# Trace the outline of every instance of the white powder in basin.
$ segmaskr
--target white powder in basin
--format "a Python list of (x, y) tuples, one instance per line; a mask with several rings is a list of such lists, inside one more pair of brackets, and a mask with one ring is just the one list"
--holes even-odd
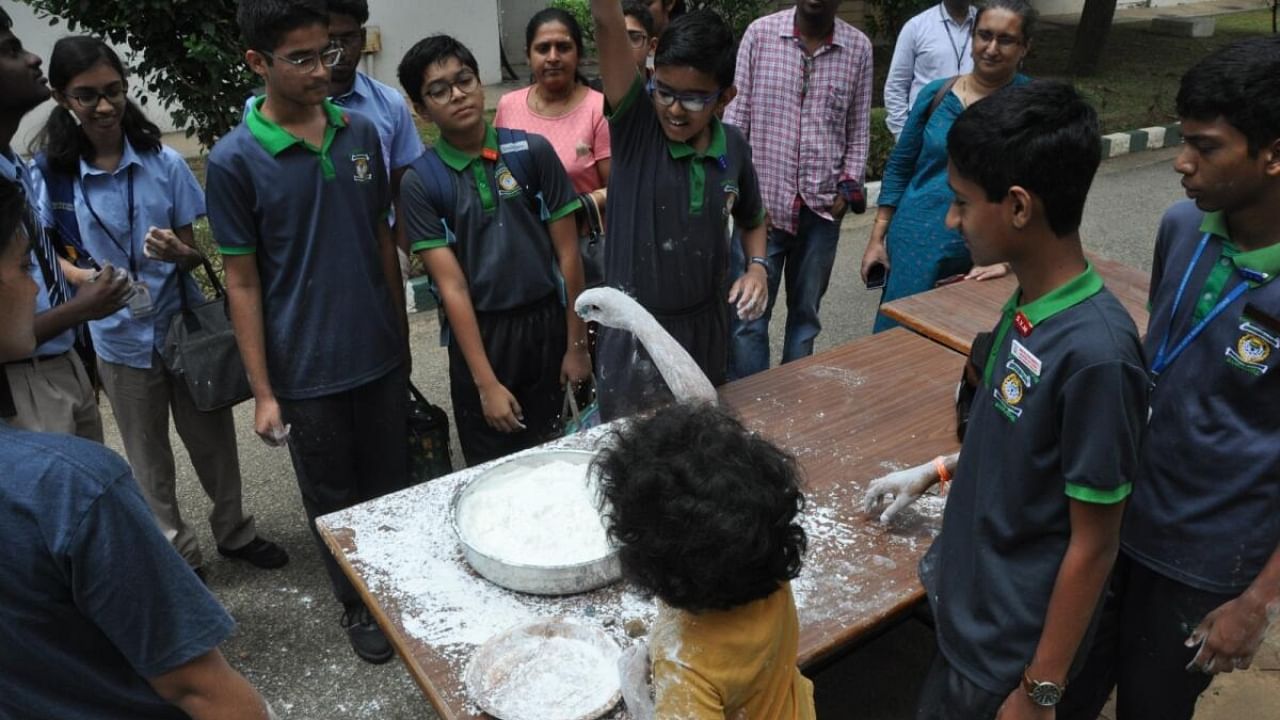
[(612, 706), (620, 690), (619, 678), (616, 670), (617, 652), (606, 656), (602, 649), (584, 641), (563, 637), (547, 637), (525, 636), (507, 648), (506, 656), (496, 659), (498, 667), (491, 672), (485, 689), (489, 705), (503, 720), (571, 720), (594, 715)]
[(589, 562), (606, 556), (611, 551), (596, 503), (595, 484), (589, 480), (587, 464), (558, 460), (534, 468), (514, 468), (485, 480), (484, 485), (471, 492), (459, 508), (459, 526), (466, 541), (483, 554), (509, 563), (536, 566), (561, 566)]

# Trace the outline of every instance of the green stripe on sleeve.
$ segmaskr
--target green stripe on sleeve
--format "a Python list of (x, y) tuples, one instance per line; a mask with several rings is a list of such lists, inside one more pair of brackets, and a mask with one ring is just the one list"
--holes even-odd
[(411, 253), (415, 253), (427, 250), (435, 249), (447, 246), (448, 242), (446, 238), (432, 239), (422, 240), (412, 243), (410, 249)]
[(550, 215), (547, 222), (553, 222), (563, 218), (577, 211), (583, 206), (579, 199), (575, 198), (574, 199)]
[(752, 220), (749, 226), (744, 228), (750, 230), (756, 228), (765, 223), (767, 215), (766, 209), (763, 206)]
[(228, 256), (239, 256), (248, 255), (256, 253), (256, 247), (228, 246), (220, 246), (218, 248), (221, 255)]
[(1100, 490), (1084, 486), (1068, 483), (1065, 490), (1065, 494), (1072, 499), (1082, 502), (1100, 505), (1113, 505), (1122, 501), (1129, 497), (1132, 492), (1132, 483), (1126, 483), (1116, 488), (1109, 490)]

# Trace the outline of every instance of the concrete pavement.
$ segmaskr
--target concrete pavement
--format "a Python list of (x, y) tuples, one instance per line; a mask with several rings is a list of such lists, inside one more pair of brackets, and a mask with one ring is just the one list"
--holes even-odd
[[(437, 717), (398, 661), (377, 668), (359, 661), (351, 652), (338, 623), (340, 609), (330, 595), (317, 550), (307, 529), (287, 453), (265, 447), (252, 433), (252, 403), (236, 409), (247, 508), (257, 516), (261, 534), (286, 545), (294, 560), (281, 571), (260, 571), (217, 557), (205, 520), (209, 508), (176, 436), (181, 504), (203, 543), (212, 588), (240, 624), (236, 635), (223, 647), (229, 659), (271, 700), (283, 719), (366, 718), (384, 720), (433, 720)], [(1172, 149), (1123, 157), (1104, 164), (1087, 207), (1084, 233), (1087, 249), (1148, 270), (1157, 224), (1164, 209), (1182, 195), (1170, 166)], [(911, 717), (917, 680), (932, 652), (931, 636), (917, 624), (909, 623), (822, 672), (817, 679), (822, 718), (899, 719)], [(856, 267), (870, 229), (870, 216), (848, 219), (823, 315), (826, 328), (816, 344), (819, 351), (868, 333), (878, 299), (856, 279)], [(1222, 679), (1203, 704), (1200, 720), (1269, 717), (1263, 709), (1280, 701), (1280, 661), (1272, 648), (1270, 668)], [(413, 316), (414, 380), (431, 400), (448, 408), (445, 352), (437, 346), (434, 313)], [(774, 316), (774, 360), (779, 356), (784, 311)], [(104, 408), (110, 447), (122, 448), (108, 409)]]

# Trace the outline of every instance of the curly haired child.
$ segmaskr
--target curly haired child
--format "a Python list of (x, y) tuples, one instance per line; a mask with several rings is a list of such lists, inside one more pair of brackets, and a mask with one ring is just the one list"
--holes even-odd
[[(673, 405), (625, 427), (596, 461), (609, 536), (618, 546), (624, 577), (642, 591), (659, 598), (659, 614), (650, 634), (647, 659), (643, 643), (629, 650), (622, 664), (624, 693), (632, 717), (689, 720), (749, 717), (753, 720), (812, 720), (815, 716), (812, 685), (796, 667), (799, 625), (789, 581), (799, 575), (808, 540), (796, 518), (804, 503), (795, 460), (723, 411), (708, 405)], [(652, 689), (645, 681), (651, 667)]]

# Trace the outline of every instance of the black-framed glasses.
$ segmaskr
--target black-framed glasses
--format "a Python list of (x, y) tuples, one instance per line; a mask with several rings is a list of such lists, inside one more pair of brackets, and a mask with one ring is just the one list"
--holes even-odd
[(91, 110), (97, 107), (104, 98), (112, 106), (117, 106), (124, 103), (127, 92), (127, 86), (123, 83), (114, 83), (104, 89), (84, 88), (77, 88), (69, 91), (64, 95), (84, 110)]
[(649, 38), (648, 34), (642, 31), (630, 30), (627, 33), (629, 42), (632, 48), (638, 49), (648, 42)]
[(1008, 48), (1022, 43), (1022, 37), (1006, 34), (998, 34), (988, 30), (980, 30), (974, 31), (974, 37), (980, 42), (985, 45), (995, 42), (1001, 48)]
[(457, 74), (451, 82), (442, 80), (431, 83), (423, 91), (423, 96), (438, 105), (446, 105), (451, 99), (455, 88), (465, 96), (475, 92), (481, 83), (478, 76), (470, 70), (463, 70)]
[(279, 56), (269, 52), (261, 53), (272, 60), (280, 60), (302, 73), (311, 73), (321, 66), (328, 68), (332, 68), (340, 62), (344, 52), (341, 47), (331, 46), (322, 51), (310, 53), (300, 58), (295, 58), (284, 56)]
[(722, 96), (724, 90), (719, 90), (712, 94), (678, 93), (659, 85), (651, 78), (645, 87), (656, 103), (664, 107), (669, 107), (678, 102), (685, 111), (692, 113), (701, 112), (714, 103)]

